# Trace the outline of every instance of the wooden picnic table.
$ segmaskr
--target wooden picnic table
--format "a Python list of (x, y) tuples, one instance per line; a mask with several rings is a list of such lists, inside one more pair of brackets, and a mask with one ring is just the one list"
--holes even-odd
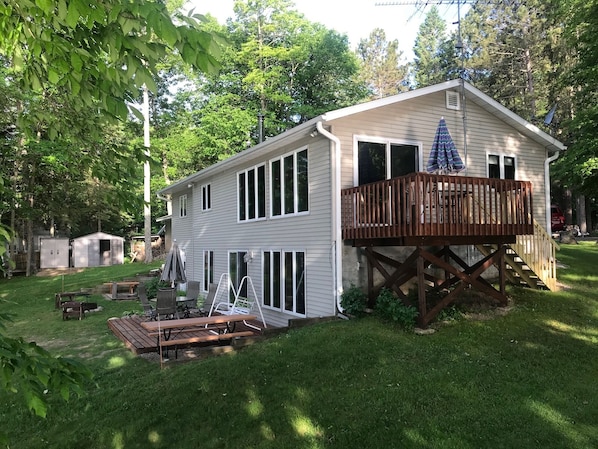
[(104, 283), (104, 285), (111, 289), (113, 284), (117, 284), (117, 288), (121, 287), (128, 288), (130, 294), (134, 294), (135, 288), (139, 285), (140, 281), (117, 281), (115, 282), (108, 282)]
[(69, 301), (73, 301), (75, 297), (82, 296), (86, 296), (84, 297), (90, 296), (90, 292), (76, 291), (69, 292), (59, 292), (55, 294), (55, 308), (57, 309), (61, 307), (63, 302)]
[[(143, 328), (148, 331), (150, 336), (157, 336), (157, 348), (159, 353), (164, 348), (175, 346), (175, 357), (178, 357), (178, 347), (194, 343), (217, 342), (233, 339), (239, 337), (246, 337), (255, 334), (251, 331), (234, 332), (235, 323), (250, 320), (254, 320), (258, 316), (243, 314), (236, 314), (234, 315), (220, 315), (205, 317), (188, 318), (156, 321), (145, 321), (140, 323)], [(181, 332), (202, 330), (211, 331), (204, 335), (182, 338), (176, 338)], [(175, 328), (177, 332), (171, 340), (171, 332)], [(159, 338), (161, 333), (164, 339)]]
[(145, 321), (140, 323), (142, 327), (151, 333), (157, 332), (161, 330), (182, 329), (188, 330), (202, 328), (208, 328), (211, 326), (226, 325), (230, 323), (235, 323), (249, 320), (253, 320), (257, 318), (255, 315), (239, 314), (233, 315), (218, 315), (206, 317), (199, 317), (178, 319), (155, 321)]

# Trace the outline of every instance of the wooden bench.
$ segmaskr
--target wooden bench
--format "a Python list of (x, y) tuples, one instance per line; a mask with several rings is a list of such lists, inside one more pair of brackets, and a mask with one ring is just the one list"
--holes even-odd
[(170, 347), (174, 346), (175, 350), (175, 359), (178, 358), (178, 351), (179, 347), (186, 346), (193, 343), (216, 342), (230, 341), (230, 340), (241, 337), (247, 337), (255, 334), (251, 331), (242, 331), (238, 332), (220, 333), (200, 336), (167, 340), (161, 340), (159, 343), (159, 349), (169, 348)]
[[(229, 341), (238, 337), (247, 337), (255, 334), (251, 331), (234, 332), (234, 331), (225, 332), (231, 329), (230, 324), (250, 319), (257, 319), (252, 315), (237, 314), (233, 315), (220, 315), (205, 317), (156, 321), (149, 321), (141, 322), (141, 326), (148, 331), (148, 335), (157, 337), (157, 348), (159, 352), (164, 348), (175, 347), (175, 357), (178, 357), (178, 347), (195, 343)], [(179, 334), (184, 332), (197, 331), (212, 331), (203, 335), (183, 338), (176, 338), (170, 339), (170, 330), (177, 329)], [(163, 339), (159, 338), (162, 333), (166, 337)]]
[[(137, 299), (138, 296), (135, 290), (139, 283), (138, 281), (120, 281), (116, 282), (103, 283), (108, 287), (110, 293), (111, 299), (115, 300), (120, 299)], [(128, 289), (128, 294), (124, 294), (124, 296), (119, 295), (118, 292), (119, 288), (123, 288)]]

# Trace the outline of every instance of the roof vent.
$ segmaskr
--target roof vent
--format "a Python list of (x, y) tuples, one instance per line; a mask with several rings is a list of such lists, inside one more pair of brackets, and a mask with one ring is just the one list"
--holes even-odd
[(460, 97), (458, 92), (454, 91), (446, 91), (446, 107), (447, 109), (456, 110), (460, 110)]

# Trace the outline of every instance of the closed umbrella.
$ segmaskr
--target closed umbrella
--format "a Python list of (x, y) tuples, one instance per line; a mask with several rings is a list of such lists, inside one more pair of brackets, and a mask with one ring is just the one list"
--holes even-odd
[(186, 283), (186, 276), (180, 250), (176, 242), (175, 242), (166, 257), (164, 268), (160, 279), (163, 281), (170, 281), (173, 287), (175, 283)]
[(430, 153), (426, 168), (426, 172), (444, 174), (460, 172), (465, 169), (465, 165), (459, 154), (457, 149), (451, 137), (443, 116), (439, 122), (432, 147)]

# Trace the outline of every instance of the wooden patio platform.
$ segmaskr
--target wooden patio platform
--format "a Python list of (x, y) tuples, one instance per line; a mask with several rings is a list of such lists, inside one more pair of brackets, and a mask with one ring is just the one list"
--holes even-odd
[[(149, 336), (147, 331), (141, 327), (141, 322), (147, 318), (135, 315), (134, 316), (118, 318), (110, 318), (107, 322), (110, 329), (130, 350), (136, 354), (142, 354), (146, 353), (157, 352), (156, 336)], [(251, 331), (255, 335), (248, 337), (243, 337), (235, 341), (242, 341), (246, 343), (250, 340), (262, 335), (262, 333), (246, 326), (241, 322), (236, 326), (236, 331)], [(208, 330), (195, 330), (178, 333), (178, 338), (198, 337), (210, 334)], [(214, 343), (203, 343), (191, 344), (188, 346), (217, 346), (221, 343), (216, 342)], [(254, 322), (257, 327), (262, 323)]]

